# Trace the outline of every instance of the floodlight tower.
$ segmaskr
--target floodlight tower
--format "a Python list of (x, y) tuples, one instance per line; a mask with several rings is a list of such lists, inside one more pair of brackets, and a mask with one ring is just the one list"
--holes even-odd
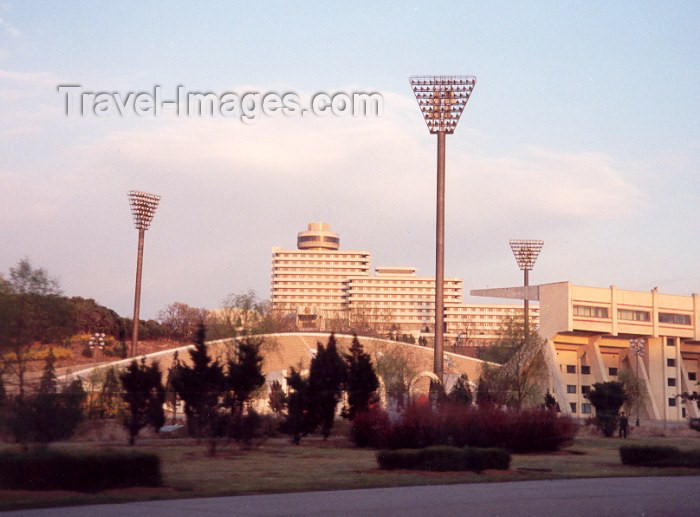
[(131, 353), (132, 357), (136, 356), (138, 337), (138, 328), (140, 304), (141, 287), (143, 252), (145, 231), (149, 228), (159, 203), (160, 196), (140, 191), (131, 190), (128, 194), (135, 226), (139, 230), (135, 293)]
[(444, 221), (445, 199), (445, 135), (453, 133), (477, 80), (472, 76), (414, 76), (410, 78), (410, 83), (430, 133), (437, 134), (437, 192), (435, 305), (434, 370), (435, 375), (443, 382), (444, 303)]
[(542, 240), (510, 240), (510, 246), (515, 256), (519, 268), (524, 271), (524, 337), (527, 341), (529, 334), (529, 301), (528, 297), (529, 275), (529, 271), (532, 270), (544, 243)]

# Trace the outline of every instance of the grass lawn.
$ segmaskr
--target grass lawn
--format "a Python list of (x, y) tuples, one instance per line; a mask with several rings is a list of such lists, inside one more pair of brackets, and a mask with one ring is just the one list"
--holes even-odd
[[(54, 491), (39, 492), (0, 490), (0, 510), (62, 505), (107, 503), (157, 499), (180, 498), (300, 491), (387, 487), (394, 486), (594, 477), (625, 476), (691, 475), (700, 474), (700, 470), (683, 468), (663, 469), (644, 467), (622, 466), (617, 449), (621, 444), (670, 445), (685, 449), (700, 449), (700, 433), (697, 438), (642, 438), (623, 440), (613, 438), (581, 437), (570, 447), (557, 453), (514, 455), (510, 471), (487, 471), (483, 473), (443, 473), (400, 471), (381, 471), (377, 467), (374, 450), (353, 448), (343, 437), (332, 437), (327, 442), (315, 437), (305, 438), (300, 446), (292, 446), (286, 438), (271, 439), (258, 449), (243, 452), (233, 444), (222, 445), (214, 458), (208, 456), (204, 443), (198, 445), (190, 439), (156, 439), (142, 442), (136, 449), (157, 453), (161, 456), (164, 486), (159, 488), (135, 488), (110, 490), (99, 493), (85, 493)], [(50, 446), (66, 450), (105, 447), (101, 445), (81, 443), (61, 443)], [(111, 444), (112, 448), (124, 448), (123, 444)]]

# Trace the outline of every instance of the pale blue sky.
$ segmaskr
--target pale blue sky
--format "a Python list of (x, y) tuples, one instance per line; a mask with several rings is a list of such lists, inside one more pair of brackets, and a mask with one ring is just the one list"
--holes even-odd
[[(371, 250), (373, 265), (416, 265), (422, 274), (434, 274), (434, 141), (422, 121), (406, 79), (412, 74), (473, 74), (479, 80), (456, 133), (448, 138), (447, 274), (465, 278), (465, 289), (516, 284), (521, 278), (507, 245), (508, 238), (542, 238), (546, 242), (532, 282), (569, 280), (590, 285), (659, 290), (682, 294), (699, 292), (700, 120), (700, 2), (369, 2), (365, 3), (213, 2), (25, 2), (0, 0), (0, 266), (2, 273), (24, 255), (59, 277), (66, 293), (91, 297), (127, 316), (131, 307), (136, 242), (125, 194), (130, 187), (163, 194), (163, 201), (147, 237), (142, 313), (152, 317), (166, 304), (176, 301), (215, 308), (226, 294), (251, 288), (268, 297), (272, 246), (293, 247), (295, 234), (311, 220), (324, 220), (340, 233), (342, 247)], [(385, 95), (385, 111), (382, 119), (265, 119), (249, 127), (231, 119), (65, 118), (56, 85), (77, 82), (89, 90), (131, 91), (161, 86), (220, 91), (376, 91)]]

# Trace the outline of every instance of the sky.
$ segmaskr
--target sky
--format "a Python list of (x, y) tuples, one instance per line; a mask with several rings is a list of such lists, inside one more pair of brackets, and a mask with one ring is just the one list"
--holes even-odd
[[(137, 241), (126, 194), (132, 188), (163, 196), (145, 241), (141, 317), (152, 318), (171, 302), (216, 309), (228, 294), (256, 290), (261, 298), (269, 298), (272, 247), (295, 248), (296, 234), (313, 221), (326, 221), (340, 236), (342, 249), (370, 250), (373, 266), (416, 266), (422, 275), (434, 275), (436, 138), (428, 133), (409, 86), (409, 75), (475, 75), (478, 81), (455, 133), (447, 137), (446, 275), (464, 278), (465, 302), (494, 302), (468, 296), (468, 289), (517, 285), (523, 280), (508, 245), (509, 238), (545, 240), (530, 283), (569, 281), (585, 285), (689, 294), (700, 291), (700, 185), (697, 174), (700, 167), (700, 3), (694, 1), (366, 2), (74, 2), (0, 0), (0, 271), (5, 275), (23, 257), (57, 277), (66, 295), (92, 298), (127, 317), (132, 309)], [(260, 117), (248, 125), (235, 117), (157, 115), (67, 115), (59, 85), (81, 85), (81, 92), (142, 92), (159, 85), (167, 98), (181, 85), (187, 91), (296, 93), (302, 101), (319, 92), (377, 92), (384, 98), (381, 117)]]

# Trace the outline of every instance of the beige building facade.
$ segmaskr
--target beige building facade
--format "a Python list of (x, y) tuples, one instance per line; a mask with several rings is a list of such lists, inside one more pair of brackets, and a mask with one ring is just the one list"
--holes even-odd
[[(659, 293), (656, 289), (646, 292), (619, 289), (615, 286), (599, 288), (574, 285), (569, 281), (530, 287), (528, 297), (540, 302), (540, 333), (547, 341), (546, 353), (550, 372), (550, 387), (564, 411), (580, 417), (590, 416), (594, 410), (584, 396), (594, 383), (615, 380), (627, 369), (640, 379), (643, 387), (643, 396), (639, 405), (640, 419), (675, 421), (700, 417), (697, 402), (682, 399), (681, 394), (697, 392), (700, 367), (700, 295), (684, 296)], [(471, 291), (476, 295), (504, 297), (523, 296), (522, 287)], [(643, 345), (638, 356), (631, 346), (632, 340)], [(636, 418), (637, 408), (633, 408), (631, 417)]]
[[(382, 334), (402, 334), (431, 341), (434, 332), (435, 278), (418, 275), (415, 267), (379, 267), (371, 274), (371, 254), (363, 250), (341, 250), (339, 237), (325, 223), (310, 223), (306, 231), (298, 233), (296, 250), (273, 248), (272, 263), (272, 302), (274, 308), (296, 316), (298, 328), (309, 330), (337, 330), (367, 326)], [(522, 318), (522, 305), (483, 305), (463, 303), (463, 280), (451, 277), (444, 280), (444, 293), (446, 336), (452, 344), (477, 346), (488, 344), (498, 339), (504, 318)], [(534, 326), (538, 323), (538, 307), (532, 307), (531, 316)]]

